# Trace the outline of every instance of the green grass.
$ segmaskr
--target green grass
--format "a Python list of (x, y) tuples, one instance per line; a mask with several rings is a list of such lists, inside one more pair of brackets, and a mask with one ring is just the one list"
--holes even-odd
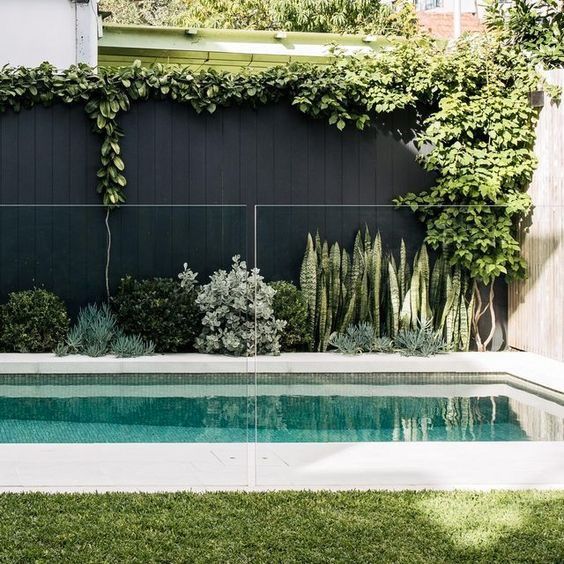
[(0, 562), (12, 563), (53, 562), (59, 563), (244, 562), (370, 563), (375, 562), (411, 563), (472, 562), (496, 563), (503, 562), (564, 562), (564, 492), (530, 492), (481, 493), (407, 492), (389, 493), (363, 492), (321, 493), (291, 492), (245, 494), (240, 493), (188, 494), (89, 494), (76, 495), (0, 494)]

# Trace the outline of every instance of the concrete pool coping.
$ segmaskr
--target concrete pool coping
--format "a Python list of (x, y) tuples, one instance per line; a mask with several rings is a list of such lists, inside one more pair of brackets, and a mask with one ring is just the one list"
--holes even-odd
[(307, 373), (328, 374), (351, 373), (499, 373), (511, 375), (557, 392), (564, 393), (564, 363), (549, 359), (533, 353), (509, 351), (484, 353), (472, 352), (450, 353), (427, 357), (404, 357), (398, 354), (367, 354), (351, 356), (334, 353), (284, 353), (278, 356), (261, 356), (246, 358), (194, 353), (157, 355), (139, 358), (121, 359), (110, 356), (95, 358), (75, 355), (59, 358), (53, 354), (0, 354), (0, 374), (138, 374), (145, 373), (188, 374), (192, 373), (205, 374), (277, 373), (288, 374)]
[(355, 489), (466, 489), (477, 490), (500, 489), (564, 489), (564, 442), (445, 442), (435, 443), (413, 442), (369, 443), (199, 443), (59, 444), (6, 444), (1, 446), (0, 477), (0, 491), (9, 492), (32, 491), (59, 492), (118, 491), (218, 491), (235, 490), (254, 491), (290, 489), (332, 490)]
[[(166, 443), (68, 444), (0, 444), (0, 491), (84, 492), (89, 491), (177, 491), (315, 489), (479, 489), (564, 488), (564, 441), (540, 442), (469, 442), (325, 443)], [(508, 374), (556, 392), (564, 392), (564, 364), (531, 353), (502, 352), (498, 353), (453, 353), (427, 358), (410, 358), (397, 355), (366, 355), (351, 357), (330, 353), (299, 353), (247, 359), (194, 354), (157, 356), (138, 359), (67, 357), (60, 358), (50, 355), (0, 354), (0, 374), (42, 374), (221, 373), (326, 373), (493, 373)]]

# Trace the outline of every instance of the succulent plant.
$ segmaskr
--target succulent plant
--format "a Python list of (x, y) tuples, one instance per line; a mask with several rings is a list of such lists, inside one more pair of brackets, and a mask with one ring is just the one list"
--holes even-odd
[(410, 263), (406, 243), (401, 239), (398, 261), (392, 253), (383, 254), (382, 241), (379, 232), (373, 239), (367, 227), (364, 231), (357, 231), (351, 257), (337, 242), (330, 246), (317, 232), (314, 238), (309, 233), (300, 274), (300, 282), (308, 307), (308, 329), (311, 343), (310, 350), (324, 351), (330, 343), (330, 336), (342, 333), (351, 325), (368, 321), (372, 326), (376, 337), (385, 336), (394, 339), (401, 330), (418, 329), (429, 322), (453, 350), (469, 350), (472, 313), (474, 308), (472, 288), (467, 275), (457, 267), (451, 267), (446, 256), (439, 252), (433, 263), (425, 245), (421, 246)]
[(120, 358), (145, 356), (154, 354), (155, 350), (155, 344), (151, 341), (145, 341), (138, 335), (120, 335), (112, 342), (111, 351), (115, 356)]
[(433, 329), (432, 322), (433, 321), (429, 320), (424, 323), (420, 323), (419, 327), (403, 329), (399, 332), (394, 341), (396, 349), (404, 356), (430, 356), (449, 351), (447, 343), (439, 333)]
[[(59, 356), (65, 356), (69, 354), (82, 354), (93, 357), (98, 357), (112, 353), (121, 356), (140, 356), (146, 354), (152, 354), (154, 350), (154, 344), (144, 340), (139, 335), (125, 335), (119, 327), (115, 316), (107, 304), (103, 303), (102, 305), (92, 304), (80, 310), (76, 324), (70, 329), (64, 342), (58, 344), (54, 352)], [(122, 353), (132, 349), (134, 342), (136, 355)], [(124, 344), (130, 344), (130, 349), (125, 348)]]

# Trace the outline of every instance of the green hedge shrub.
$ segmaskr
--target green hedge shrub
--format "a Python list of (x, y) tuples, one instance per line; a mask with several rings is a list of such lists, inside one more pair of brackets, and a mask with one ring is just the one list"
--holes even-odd
[(0, 349), (5, 352), (33, 353), (53, 351), (59, 341), (65, 338), (69, 327), (69, 319), (66, 307), (62, 300), (52, 293), (42, 289), (34, 289), (9, 293), (8, 302), (0, 308)]
[(181, 288), (180, 282), (171, 278), (158, 278), (143, 280), (136, 280), (129, 276), (121, 280), (116, 296), (112, 298), (112, 307), (115, 312), (120, 328), (127, 334), (135, 334), (153, 342), (157, 352), (178, 352), (192, 350), (195, 337), (199, 333), (201, 316), (195, 302), (197, 293), (195, 286)]
[(310, 344), (310, 340), (308, 328), (308, 312), (307, 303), (304, 295), (296, 286), (289, 282), (283, 281), (277, 281), (269, 284), (276, 292), (273, 299), (274, 318), (286, 321), (286, 325), (281, 335), (280, 342), (281, 350), (286, 352), (307, 350)]

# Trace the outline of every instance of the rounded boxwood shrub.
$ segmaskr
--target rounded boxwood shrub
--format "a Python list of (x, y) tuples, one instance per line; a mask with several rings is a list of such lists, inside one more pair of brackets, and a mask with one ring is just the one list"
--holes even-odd
[(200, 312), (195, 302), (197, 293), (195, 286), (183, 288), (180, 282), (171, 278), (157, 278), (142, 280), (136, 280), (129, 276), (122, 279), (116, 295), (112, 299), (112, 307), (116, 315), (120, 329), (127, 334), (135, 334), (153, 342), (157, 352), (178, 352), (191, 350), (196, 336), (200, 330)]
[(25, 290), (9, 294), (7, 303), (0, 307), (0, 346), (3, 352), (32, 352), (52, 352), (58, 343), (65, 338), (69, 327), (69, 319), (66, 307), (62, 300), (52, 293), (42, 289)]
[(279, 281), (268, 284), (276, 291), (273, 300), (273, 308), (275, 317), (287, 322), (280, 339), (281, 351), (294, 351), (307, 350), (309, 345), (308, 322), (308, 312), (306, 300), (301, 290), (291, 283), (284, 281)]

